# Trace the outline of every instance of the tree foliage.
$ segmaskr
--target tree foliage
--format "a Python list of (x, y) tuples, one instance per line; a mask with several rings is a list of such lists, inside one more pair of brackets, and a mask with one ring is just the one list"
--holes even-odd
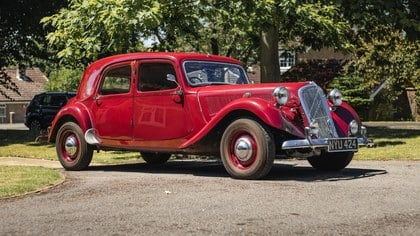
[[(141, 50), (178, 51), (176, 50), (195, 51), (235, 57), (246, 62), (257, 59), (258, 55), (260, 32), (270, 26), (276, 26), (280, 35), (274, 35), (277, 43), (279, 38), (284, 42), (296, 41), (303, 45), (309, 45), (317, 48), (327, 45), (331, 45), (343, 48), (347, 43), (344, 36), (348, 28), (346, 24), (340, 20), (339, 13), (333, 5), (326, 5), (319, 3), (304, 3), (293, 0), (278, 2), (263, 0), (253, 1), (199, 0), (195, 1), (187, 0), (174, 0), (170, 1), (156, 0), (128, 1), (120, 0), (116, 1), (106, 0), (72, 0), (68, 9), (63, 9), (57, 14), (45, 18), (41, 21), (53, 30), (46, 36), (50, 44), (59, 51), (58, 55), (65, 63), (80, 64), (86, 64), (98, 58), (111, 54)], [(147, 48), (144, 43), (146, 39), (154, 39), (151, 47)], [(273, 48), (277, 51), (277, 45)]]
[[(364, 79), (353, 86), (364, 87), (367, 94), (370, 94), (382, 84), (386, 84), (383, 95), (380, 98), (391, 104), (398, 97), (404, 92), (406, 87), (412, 87), (417, 88), (420, 92), (420, 57), (419, 52), (420, 42), (419, 38), (420, 34), (420, 2), (415, 0), (398, 0), (394, 1), (376, 0), (371, 1), (357, 0), (351, 2), (338, 0), (336, 2), (341, 9), (345, 18), (352, 26), (353, 30), (350, 38), (357, 47), (352, 52), (352, 57), (347, 66), (347, 73)], [(350, 86), (346, 89), (350, 90), (355, 87)]]
[(82, 77), (83, 72), (81, 69), (77, 69), (61, 68), (62, 69), (57, 69), (50, 72), (49, 75), (49, 81), (45, 89), (47, 91), (63, 91), (68, 92), (77, 91), (81, 77)]
[(85, 65), (99, 58), (112, 54), (141, 50), (143, 49), (142, 38), (147, 37), (150, 33), (150, 29), (155, 26), (160, 22), (159, 5), (151, 1), (143, 0), (123, 1), (125, 0), (72, 0), (67, 9), (61, 9), (59, 13), (44, 18), (41, 22), (54, 30), (47, 35), (48, 42), (54, 49), (58, 51), (58, 57), (62, 59), (65, 63), (73, 65)]
[[(394, 1), (376, 0), (369, 1), (363, 0), (348, 1), (338, 0), (319, 1), (305, 0), (286, 0), (282, 1), (264, 0), (246, 1), (204, 0), (70, 0), (68, 8), (63, 9), (56, 14), (43, 18), (42, 23), (48, 32), (47, 39), (50, 47), (57, 52), (62, 63), (80, 68), (99, 58), (113, 54), (137, 51), (192, 51), (230, 56), (248, 63), (261, 62), (262, 82), (279, 81), (278, 46), (289, 47), (288, 49), (301, 50), (308, 46), (317, 49), (327, 47), (352, 52), (354, 56), (350, 67), (357, 78), (363, 78), (365, 83), (372, 88), (386, 76), (395, 78), (396, 83), (419, 85), (415, 80), (418, 67), (418, 39), (420, 29), (419, 18), (419, 2), (415, 0), (398, 0)], [(399, 59), (398, 52), (402, 52), (405, 57)]]
[(391, 32), (385, 36), (381, 36), (381, 39), (373, 39), (369, 42), (364, 42), (355, 53), (355, 59), (350, 62), (349, 67), (357, 74), (365, 79), (364, 83), (371, 88), (373, 88), (386, 80), (387, 86), (393, 92), (388, 94), (390, 98), (397, 96), (402, 92), (404, 88), (413, 87), (420, 89), (420, 41), (411, 41), (407, 40), (406, 36), (400, 32)]
[(51, 55), (46, 48), (46, 41), (44, 35), (44, 30), (42, 26), (39, 22), (41, 18), (52, 14), (62, 7), (66, 6), (68, 0), (54, 0), (56, 1), (42, 0), (35, 1), (29, 0), (2, 0), (0, 3), (0, 88), (0, 94), (6, 95), (5, 90), (12, 90), (19, 94), (19, 88), (14, 84), (9, 76), (5, 73), (4, 66), (15, 65), (22, 63), (29, 65), (35, 65), (39, 66), (45, 64), (45, 60), (51, 59)]

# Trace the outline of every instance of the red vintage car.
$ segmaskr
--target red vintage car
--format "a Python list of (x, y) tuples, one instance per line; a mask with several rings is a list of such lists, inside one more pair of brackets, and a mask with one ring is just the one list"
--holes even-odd
[(82, 170), (90, 164), (94, 150), (119, 150), (138, 151), (148, 164), (163, 164), (174, 154), (180, 153), (185, 154), (215, 155), (220, 157), (226, 170), (233, 178), (246, 179), (258, 179), (264, 177), (271, 169), (274, 159), (293, 157), (307, 158), (313, 167), (322, 170), (339, 170), (345, 168), (350, 162), (360, 146), (370, 144), (371, 140), (365, 137), (366, 131), (357, 114), (349, 105), (342, 101), (342, 95), (336, 88), (326, 96), (321, 88), (312, 82), (260, 84), (254, 84), (250, 82), (244, 69), (239, 61), (225, 57), (211, 55), (188, 53), (133, 53), (104, 58), (93, 63), (87, 67), (82, 78), (77, 95), (64, 106), (54, 119), (49, 135), (50, 142), (55, 142), (58, 158), (65, 170)]

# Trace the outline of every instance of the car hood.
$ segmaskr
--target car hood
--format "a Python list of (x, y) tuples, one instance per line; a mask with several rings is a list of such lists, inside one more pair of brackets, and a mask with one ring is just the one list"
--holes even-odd
[(285, 105), (290, 106), (299, 106), (300, 102), (298, 96), (298, 90), (310, 82), (300, 82), (298, 83), (281, 83), (259, 84), (235, 85), (221, 85), (201, 87), (197, 89), (197, 97), (203, 114), (207, 120), (211, 119), (219, 111), (224, 107), (238, 99), (244, 98), (257, 99), (262, 99), (274, 105), (276, 102), (272, 94), (274, 89), (279, 86), (285, 86), (289, 91), (289, 102)]

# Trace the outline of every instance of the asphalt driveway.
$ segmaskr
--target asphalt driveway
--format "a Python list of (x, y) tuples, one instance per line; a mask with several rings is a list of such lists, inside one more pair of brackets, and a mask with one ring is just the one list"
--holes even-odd
[(353, 161), (345, 171), (334, 173), (327, 173), (314, 170), (304, 161), (283, 161), (275, 163), (273, 170), (265, 180), (255, 181), (234, 180), (227, 175), (220, 162), (194, 160), (196, 161), (172, 161), (161, 167), (150, 168), (145, 163), (110, 166), (92, 166), (87, 171), (73, 172), (64, 172), (67, 178), (64, 184), (45, 192), (12, 199), (0, 200), (0, 235), (297, 235), (420, 235), (420, 162), (392, 161), (381, 162), (371, 161)]

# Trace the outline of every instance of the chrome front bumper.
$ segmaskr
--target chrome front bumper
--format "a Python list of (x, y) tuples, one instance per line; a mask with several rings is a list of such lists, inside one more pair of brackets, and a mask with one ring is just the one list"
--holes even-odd
[[(288, 140), (283, 142), (282, 147), (283, 150), (298, 149), (303, 149), (307, 148), (316, 149), (327, 149), (329, 145), (328, 143), (329, 139), (329, 138), (312, 139), (308, 138), (306, 139)], [(364, 146), (371, 147), (374, 145), (373, 140), (363, 136), (364, 137), (359, 137), (357, 138), (358, 146)]]

